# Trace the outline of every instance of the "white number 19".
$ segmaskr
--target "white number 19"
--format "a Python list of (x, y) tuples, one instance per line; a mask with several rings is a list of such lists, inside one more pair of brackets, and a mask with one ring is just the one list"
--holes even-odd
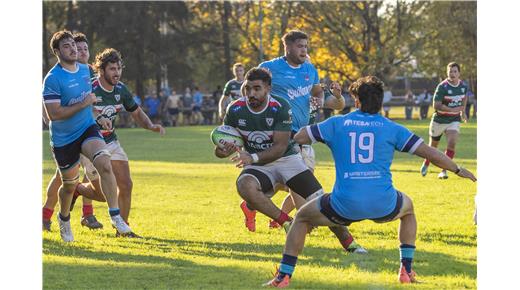
[[(356, 156), (360, 163), (369, 163), (373, 161), (374, 136), (374, 134), (370, 132), (367, 132), (359, 134), (359, 138), (356, 138), (356, 132), (350, 132), (349, 135), (351, 138), (351, 163), (356, 163)], [(366, 158), (365, 155), (360, 153), (356, 155), (356, 143), (359, 150), (368, 151)], [(368, 138), (368, 142), (364, 141)]]

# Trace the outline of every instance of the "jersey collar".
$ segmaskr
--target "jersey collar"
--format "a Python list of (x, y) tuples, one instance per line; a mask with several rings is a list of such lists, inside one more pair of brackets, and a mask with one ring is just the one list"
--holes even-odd
[(99, 76), (95, 79), (97, 79), (99, 86), (102, 90), (108, 93), (112, 93), (114, 91), (115, 85), (114, 88), (112, 90), (108, 90), (103, 87), (101, 81), (99, 80)]
[(283, 56), (283, 59), (290, 68), (294, 69), (298, 69), (302, 66), (301, 64), (295, 67), (296, 66), (293, 66), (290, 64), (289, 63), (287, 60), (286, 56)]

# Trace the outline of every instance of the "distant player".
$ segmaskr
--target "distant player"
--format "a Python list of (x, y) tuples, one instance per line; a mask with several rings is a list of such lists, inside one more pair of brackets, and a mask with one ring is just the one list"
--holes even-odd
[[(117, 185), (118, 193), (118, 199), (120, 207), (120, 214), (127, 225), (131, 207), (131, 196), (133, 185), (130, 174), (128, 157), (118, 140), (115, 130), (115, 121), (118, 113), (124, 110), (128, 111), (137, 124), (143, 128), (164, 135), (165, 131), (163, 127), (159, 124), (153, 124), (147, 115), (134, 101), (133, 95), (126, 86), (120, 80), (122, 74), (123, 64), (121, 54), (116, 50), (112, 48), (108, 48), (96, 55), (94, 67), (98, 73), (98, 77), (92, 82), (92, 91), (96, 96), (97, 100), (94, 106), (94, 112), (98, 119), (109, 119), (112, 125), (107, 129), (100, 129), (107, 146), (107, 149), (110, 154), (110, 159)], [(138, 237), (135, 233), (131, 232), (123, 235), (130, 237)], [(119, 236), (120, 232), (116, 232), (116, 236)]]
[[(106, 145), (92, 114), (92, 104), (97, 100), (92, 91), (90, 75), (88, 66), (77, 62), (78, 54), (76, 44), (71, 33), (67, 31), (59, 31), (54, 34), (50, 42), (51, 49), (58, 59), (57, 63), (47, 74), (43, 83), (43, 99), (47, 115), (50, 122), (50, 142), (54, 157), (58, 166), (62, 183), (59, 190), (60, 210), (58, 217), (61, 238), (66, 242), (70, 242), (74, 240), (70, 222), (70, 207), (74, 192), (79, 182), (79, 162), (81, 153), (93, 162), (101, 178), (101, 186), (109, 207), (112, 225), (123, 235), (132, 231), (121, 217), (117, 197), (117, 186), (110, 162), (109, 154), (106, 150)], [(111, 124), (107, 118), (98, 121), (105, 129), (110, 128)]]
[(288, 233), (282, 261), (277, 275), (265, 285), (280, 288), (288, 286), (296, 265), (298, 256), (302, 251), (307, 231), (310, 227), (321, 226), (346, 225), (367, 219), (380, 223), (384, 223), (400, 219), (399, 234), (401, 263), (398, 280), (402, 283), (412, 283), (417, 281), (412, 266), (415, 249), (415, 243), (417, 227), (412, 201), (408, 196), (394, 188), (390, 169), (393, 159), (394, 151), (406, 152), (431, 160), (435, 165), (453, 172), (461, 177), (476, 181), (472, 173), (458, 166), (438, 150), (424, 144), (422, 139), (404, 127), (380, 115), (383, 97), (383, 83), (375, 77), (369, 76), (359, 79), (350, 86), (350, 93), (355, 99), (356, 111), (346, 115), (334, 116), (321, 123), (303, 128), (295, 135), (295, 141), (300, 144), (309, 144), (316, 141), (324, 143), (331, 149), (336, 169), (336, 180), (332, 193), (320, 196), (305, 204), (298, 212)]
[[(80, 156), (80, 163), (84, 170), (84, 176), (82, 184), (78, 185), (74, 194), (71, 211), (76, 198), (81, 192), (85, 193), (86, 188), (91, 188), (97, 196), (96, 200), (101, 201), (105, 201), (104, 197), (102, 194), (98, 175), (93, 164), (82, 154)], [(61, 185), (61, 180), (58, 169), (55, 174), (52, 178), (47, 188), (47, 198), (43, 208), (43, 229), (49, 231), (51, 227), (51, 218), (58, 200), (58, 190)], [(81, 225), (93, 229), (99, 229), (104, 226), (98, 221), (94, 214), (94, 210), (92, 204), (92, 200), (83, 195), (83, 204), (81, 221)], [(83, 33), (75, 33), (73, 37), (77, 47), (78, 53), (78, 63), (87, 64), (90, 56), (89, 52), (88, 41), (86, 37)], [(93, 78), (95, 74), (91, 66), (89, 64), (90, 77)], [(44, 118), (48, 125), (48, 120), (46, 120), (45, 111), (44, 113)]]
[[(438, 85), (434, 94), (434, 106), (435, 112), (432, 117), (429, 130), (429, 137), (430, 135), (429, 145), (436, 149), (444, 132), (446, 134), (447, 146), (445, 153), (452, 160), (455, 154), (455, 148), (459, 135), (461, 121), (466, 122), (467, 118), (465, 111), (466, 104), (468, 99), (467, 95), (469, 88), (467, 84), (460, 79), (460, 67), (456, 62), (452, 62), (447, 65), (447, 72), (448, 78), (443, 81)], [(421, 168), (421, 175), (424, 176), (427, 174), (430, 161), (425, 159)], [(446, 170), (442, 170), (437, 177), (440, 179), (447, 179), (448, 177)]]
[(223, 119), (226, 112), (226, 109), (229, 104), (235, 100), (239, 99), (242, 95), (240, 89), (244, 81), (244, 77), (245, 69), (242, 63), (235, 63), (233, 66), (233, 73), (235, 78), (227, 82), (224, 88), (223, 93), (219, 101), (219, 118)]

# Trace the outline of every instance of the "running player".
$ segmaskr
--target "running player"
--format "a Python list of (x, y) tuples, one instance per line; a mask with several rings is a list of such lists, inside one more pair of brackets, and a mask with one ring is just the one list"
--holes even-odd
[[(430, 136), (429, 145), (435, 148), (437, 148), (443, 133), (446, 133), (447, 147), (445, 154), (452, 160), (455, 154), (455, 147), (459, 136), (460, 128), (460, 121), (466, 122), (467, 118), (465, 111), (467, 101), (468, 85), (460, 79), (460, 67), (456, 62), (452, 62), (447, 65), (447, 72), (448, 78), (443, 81), (438, 85), (434, 94), (434, 107), (435, 111), (430, 124), (429, 135)], [(421, 175), (424, 176), (427, 174), (430, 161), (426, 158), (421, 167)], [(442, 170), (437, 177), (440, 179), (447, 179), (448, 177), (446, 170)]]
[(355, 99), (355, 105), (358, 110), (346, 115), (334, 116), (323, 122), (300, 129), (294, 138), (300, 144), (309, 144), (316, 141), (325, 143), (332, 151), (336, 169), (336, 180), (332, 193), (320, 196), (305, 204), (297, 214), (287, 236), (282, 260), (277, 274), (266, 286), (282, 288), (288, 286), (297, 261), (297, 257), (302, 251), (307, 231), (310, 227), (320, 226), (345, 225), (367, 219), (380, 223), (384, 223), (400, 219), (399, 234), (401, 263), (398, 280), (402, 283), (412, 283), (417, 281), (412, 266), (415, 249), (415, 243), (417, 226), (412, 201), (406, 194), (400, 192), (393, 187), (390, 169), (393, 158), (394, 151), (406, 152), (431, 160), (435, 165), (453, 172), (461, 177), (476, 181), (472, 173), (456, 164), (435, 148), (425, 145), (422, 139), (404, 127), (380, 115), (383, 97), (383, 83), (375, 77), (369, 76), (359, 79), (350, 86), (350, 93)]
[[(262, 68), (253, 68), (246, 74), (244, 86), (246, 96), (232, 103), (228, 108), (225, 116), (224, 123), (237, 129), (243, 137), (245, 150), (240, 151), (238, 155), (231, 159), (237, 163), (237, 167), (244, 168), (237, 180), (237, 189), (248, 211), (254, 212), (259, 211), (273, 219), (287, 231), (290, 225), (291, 218), (277, 207), (270, 199), (275, 193), (274, 186), (278, 184), (285, 185), (304, 200), (308, 200), (323, 193), (322, 186), (305, 164), (291, 138), (291, 109), (289, 103), (281, 97), (271, 96), (271, 77), (268, 71)], [(344, 249), (348, 251), (351, 237), (345, 227), (339, 226), (333, 226), (329, 229), (334, 232)], [(224, 149), (215, 146), (215, 155), (220, 158), (227, 157), (237, 151), (231, 143)]]
[(222, 121), (226, 112), (227, 106), (233, 101), (238, 99), (242, 96), (241, 91), (241, 87), (244, 81), (244, 77), (245, 69), (242, 63), (235, 63), (233, 66), (233, 73), (235, 78), (227, 82), (224, 88), (223, 93), (219, 101), (219, 117)]
[[(121, 55), (118, 51), (112, 48), (108, 48), (96, 55), (94, 67), (99, 76), (92, 82), (92, 91), (96, 95), (97, 101), (94, 105), (94, 113), (98, 118), (95, 120), (106, 119), (110, 120), (111, 124), (108, 129), (100, 129), (110, 155), (111, 163), (117, 184), (118, 194), (121, 215), (127, 225), (131, 207), (131, 196), (133, 184), (131, 179), (128, 158), (119, 141), (115, 132), (115, 121), (117, 116), (123, 109), (129, 112), (136, 123), (145, 129), (165, 135), (165, 129), (159, 124), (153, 124), (145, 113), (135, 102), (132, 94), (126, 86), (120, 80), (122, 73), (123, 63)], [(124, 235), (130, 237), (139, 237), (135, 234), (131, 232)], [(116, 236), (119, 236), (120, 232), (116, 232)]]
[[(81, 154), (80, 163), (84, 170), (84, 177), (82, 183), (76, 188), (71, 206), (72, 209), (76, 199), (81, 193), (88, 194), (84, 191), (90, 188), (95, 192), (98, 201), (105, 201), (101, 189), (97, 172), (94, 166), (85, 156)], [(43, 229), (49, 231), (51, 228), (51, 218), (58, 200), (58, 190), (61, 185), (61, 180), (58, 169), (52, 178), (47, 188), (47, 198), (42, 210), (43, 212)], [(83, 195), (83, 204), (81, 221), (81, 225), (93, 229), (101, 229), (103, 226), (97, 219), (94, 214), (94, 210), (92, 204), (92, 200)], [(87, 64), (90, 56), (89, 52), (88, 41), (85, 35), (79, 32), (72, 35), (76, 44), (78, 52), (78, 63)], [(90, 77), (93, 78), (95, 74), (91, 66), (89, 64)], [(49, 123), (44, 112), (44, 114), (44, 119), (47, 125)]]
[[(96, 100), (95, 95), (91, 93), (92, 89), (88, 66), (77, 62), (78, 52), (73, 36), (69, 31), (58, 31), (52, 37), (50, 43), (51, 48), (58, 60), (57, 64), (48, 72), (43, 83), (43, 99), (47, 116), (49, 120), (51, 147), (60, 172), (62, 183), (59, 190), (60, 210), (58, 217), (61, 238), (66, 242), (70, 242), (74, 240), (70, 222), (70, 207), (73, 195), (79, 180), (79, 166), (80, 152), (93, 162), (100, 176), (102, 189), (107, 201), (112, 224), (120, 233), (125, 234), (131, 232), (130, 228), (121, 217), (117, 197), (117, 186), (110, 162), (109, 154), (106, 150), (106, 145), (92, 116), (92, 105)], [(105, 128), (110, 128), (110, 120), (103, 118), (98, 121)]]

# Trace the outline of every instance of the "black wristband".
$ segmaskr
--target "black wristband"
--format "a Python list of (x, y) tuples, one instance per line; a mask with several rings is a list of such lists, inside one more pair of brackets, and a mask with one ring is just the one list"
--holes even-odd
[(461, 169), (461, 167), (457, 165), (457, 170), (453, 172), (458, 175), (460, 173)]

